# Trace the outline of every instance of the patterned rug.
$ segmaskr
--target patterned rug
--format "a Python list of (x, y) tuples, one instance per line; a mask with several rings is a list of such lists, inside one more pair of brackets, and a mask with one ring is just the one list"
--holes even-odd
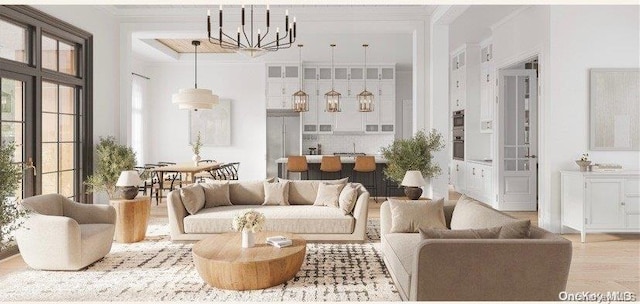
[(111, 252), (104, 258), (82, 271), (75, 272), (26, 270), (9, 274), (0, 278), (0, 302), (9, 301), (214, 301), (256, 302), (305, 301), (399, 301), (400, 297), (384, 264), (379, 248), (379, 221), (369, 219), (367, 235), (370, 241), (363, 244), (308, 244), (306, 259), (296, 277), (288, 282), (268, 289), (251, 291), (230, 291), (210, 287), (200, 278), (194, 267), (191, 255), (192, 244), (172, 243), (168, 236), (168, 224), (156, 221), (151, 223), (144, 241), (131, 244), (114, 243)]

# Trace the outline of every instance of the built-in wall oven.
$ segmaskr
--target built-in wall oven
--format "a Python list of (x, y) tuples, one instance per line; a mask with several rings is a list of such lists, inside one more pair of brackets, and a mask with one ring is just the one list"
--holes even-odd
[(452, 118), (452, 128), (453, 142), (452, 140), (453, 159), (460, 160), (464, 160), (464, 109), (459, 111), (454, 111)]

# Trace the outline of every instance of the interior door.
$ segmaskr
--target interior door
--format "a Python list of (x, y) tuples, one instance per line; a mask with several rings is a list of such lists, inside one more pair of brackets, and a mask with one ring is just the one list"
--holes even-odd
[(499, 127), (498, 132), (499, 143), (498, 156), (499, 188), (498, 209), (508, 211), (537, 211), (537, 82), (536, 70), (501, 70), (499, 76)]
[(1, 104), (0, 119), (2, 144), (11, 142), (15, 144), (14, 162), (22, 165), (23, 170), (23, 174), (20, 186), (15, 195), (17, 199), (25, 198), (35, 195), (36, 191), (35, 187), (37, 175), (35, 164), (36, 160), (34, 157), (34, 143), (31, 139), (35, 138), (35, 131), (33, 117), (34, 96), (33, 95), (33, 81), (30, 76), (4, 71), (0, 71), (0, 86)]

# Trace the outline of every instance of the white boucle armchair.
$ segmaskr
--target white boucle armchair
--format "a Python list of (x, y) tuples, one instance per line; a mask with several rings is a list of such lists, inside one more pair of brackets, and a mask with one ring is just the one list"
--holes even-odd
[(22, 205), (30, 212), (25, 221), (25, 225), (16, 232), (16, 239), (21, 254), (25, 262), (34, 269), (47, 270), (79, 270), (95, 262), (108, 254), (111, 248), (115, 229), (116, 213), (114, 207), (107, 205), (93, 205), (76, 203), (59, 194), (47, 194), (24, 199)]

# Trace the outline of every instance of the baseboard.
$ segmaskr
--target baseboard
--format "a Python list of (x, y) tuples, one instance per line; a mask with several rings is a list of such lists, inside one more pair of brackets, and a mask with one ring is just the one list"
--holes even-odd
[(13, 256), (19, 254), (19, 251), (17, 245), (13, 245), (15, 246), (10, 246), (10, 247), (4, 250), (0, 251), (0, 261)]

